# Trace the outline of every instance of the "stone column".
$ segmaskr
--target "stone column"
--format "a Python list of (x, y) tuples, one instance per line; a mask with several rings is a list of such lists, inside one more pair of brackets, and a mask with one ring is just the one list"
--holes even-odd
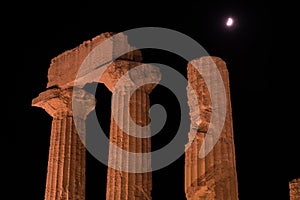
[[(77, 130), (79, 129), (80, 134), (85, 134), (85, 124), (85, 118), (89, 112), (94, 109), (94, 103), (84, 96), (91, 95), (82, 90), (76, 90), (76, 100), (78, 99), (82, 104), (82, 113), (84, 118), (78, 118), (74, 119), (72, 113), (72, 88), (66, 89), (60, 89), (56, 88), (54, 89), (50, 89), (39, 94), (39, 96), (32, 101), (32, 105), (45, 109), (47, 113), (53, 117), (49, 151), (47, 175), (45, 195), (45, 200), (85, 200), (85, 184), (86, 156), (85, 147), (83, 143), (84, 141), (85, 135), (78, 136)], [(73, 120), (77, 120), (76, 127)]]
[(290, 196), (290, 200), (300, 200), (300, 178), (296, 178), (298, 179), (293, 179), (293, 180), (289, 182)]
[[(151, 169), (151, 158), (148, 156), (137, 156), (129, 157), (129, 153), (146, 153), (151, 152), (151, 134), (149, 126), (142, 130), (137, 127), (130, 124), (130, 116), (134, 123), (141, 127), (145, 127), (150, 124), (149, 109), (150, 105), (149, 94), (156, 84), (147, 84), (136, 88), (136, 84), (139, 84), (139, 81), (156, 80), (161, 77), (157, 68), (146, 69), (139, 71), (132, 68), (140, 64), (135, 62), (118, 60), (108, 67), (100, 80), (113, 92), (112, 111), (110, 131), (110, 142), (123, 150), (124, 153), (117, 152), (115, 147), (110, 144), (109, 151), (109, 158), (108, 160), (110, 167), (108, 167), (107, 182), (106, 200), (150, 200), (152, 187), (152, 172), (134, 173), (134, 171), (141, 172), (141, 169)], [(122, 77), (127, 77), (116, 88), (116, 84)], [(123, 75), (131, 69), (132, 69), (127, 75)], [(126, 102), (130, 102), (129, 107)], [(148, 136), (148, 138), (140, 138), (143, 137)]]
[[(190, 107), (191, 127), (191, 133), (194, 129), (197, 133), (192, 141), (193, 136), (189, 132), (189, 142), (190, 146), (186, 149), (185, 160), (185, 188), (186, 198), (189, 200), (237, 200), (238, 196), (237, 181), (233, 132), (230, 96), (229, 80), (228, 73), (225, 62), (221, 59), (217, 57), (203, 57), (199, 59), (193, 60), (193, 63), (197, 62), (200, 66), (216, 64), (224, 83), (227, 102), (225, 123), (219, 138), (214, 138), (214, 135), (207, 134), (213, 108), (211, 102), (209, 91), (203, 78), (193, 66), (192, 62), (188, 63), (187, 74), (189, 83), (195, 93), (195, 97), (191, 94), (191, 88), (187, 88), (188, 94), (188, 103)], [(211, 145), (214, 140), (218, 139), (218, 140), (213, 149), (202, 159), (199, 158), (199, 151), (205, 139), (206, 141), (206, 145)], [(216, 86), (216, 74), (212, 73), (212, 67), (208, 67), (205, 73), (209, 74), (209, 81), (212, 86)], [(198, 105), (200, 113), (200, 117), (196, 110)], [(217, 93), (215, 98), (219, 98)]]

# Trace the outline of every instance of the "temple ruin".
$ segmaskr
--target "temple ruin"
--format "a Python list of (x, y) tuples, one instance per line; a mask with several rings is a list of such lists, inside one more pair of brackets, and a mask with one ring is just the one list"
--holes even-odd
[[(52, 123), (45, 194), (45, 200), (85, 200), (86, 150), (84, 144), (85, 120), (89, 113), (95, 109), (95, 102), (91, 100), (93, 95), (81, 88), (74, 90), (74, 82), (76, 78), (78, 69), (88, 54), (98, 45), (111, 37), (114, 33), (103, 33), (73, 49), (67, 51), (52, 59), (48, 74), (47, 89), (32, 100), (32, 105), (43, 108), (53, 118)], [(196, 93), (197, 99), (189, 98), (191, 129), (196, 129), (196, 135), (189, 148), (186, 149), (185, 158), (185, 186), (186, 200), (238, 200), (238, 194), (234, 142), (230, 98), (230, 93), (228, 73), (225, 62), (221, 58), (215, 57), (205, 57), (194, 60), (202, 65), (210, 65), (214, 64), (218, 67), (225, 86), (227, 105), (227, 110), (224, 127), (219, 139), (212, 151), (204, 158), (198, 158), (199, 149), (205, 137), (214, 137), (206, 133), (210, 120), (212, 109), (208, 89), (201, 75), (195, 71), (190, 62), (187, 67), (187, 75), (188, 81)], [(115, 88), (117, 82), (126, 72), (142, 63), (142, 55), (140, 51), (133, 51), (114, 60), (114, 48), (126, 48), (126, 46), (111, 44), (112, 48), (100, 53), (107, 58), (111, 58), (112, 62), (98, 79), (98, 83), (103, 83), (112, 92), (116, 92), (116, 101), (112, 103), (112, 109), (116, 110), (118, 119), (122, 125), (116, 123), (115, 118), (111, 117), (109, 138), (112, 143), (128, 152), (144, 153), (151, 152), (151, 138), (139, 138), (140, 135), (151, 135), (151, 129), (146, 129), (143, 133), (130, 128), (128, 119), (123, 117), (123, 113), (127, 112), (125, 102), (130, 100), (129, 111), (134, 123), (144, 126), (150, 124), (149, 109), (151, 100), (149, 95), (156, 85), (148, 84), (138, 88), (131, 96), (125, 91), (135, 85), (135, 81), (129, 81), (129, 84), (122, 87)], [(151, 200), (152, 180), (152, 172), (138, 173), (124, 172), (108, 166), (106, 193), (106, 200)], [(130, 163), (127, 155), (119, 154), (110, 145), (108, 160), (112, 166), (118, 162), (138, 168), (151, 165), (151, 158), (147, 158)], [(72, 107), (72, 101), (78, 101), (82, 106), (81, 117), (74, 117)], [(160, 79), (159, 69), (145, 71), (144, 76), (150, 76), (155, 79)], [(96, 69), (88, 69), (79, 78), (88, 79)], [(298, 191), (290, 194), (294, 196), (299, 195), (299, 183), (298, 188), (291, 182), (292, 191)], [(200, 118), (193, 113), (195, 105), (198, 105), (201, 112)], [(214, 76), (212, 72), (210, 81), (214, 81)], [(141, 76), (137, 73), (132, 76)], [(128, 136), (128, 132), (134, 133)], [(297, 197), (291, 199), (296, 200)]]

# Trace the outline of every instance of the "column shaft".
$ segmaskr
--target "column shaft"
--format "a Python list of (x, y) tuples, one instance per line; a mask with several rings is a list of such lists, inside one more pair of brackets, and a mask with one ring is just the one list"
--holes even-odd
[(300, 178), (296, 178), (298, 179), (293, 179), (293, 180), (289, 182), (290, 196), (290, 200), (300, 200)]
[[(82, 90), (73, 90), (73, 88), (62, 89), (56, 88), (54, 89), (50, 89), (42, 93), (32, 101), (32, 105), (43, 108), (53, 117), (50, 141), (47, 172), (46, 187), (44, 199), (47, 200), (85, 200), (85, 183), (86, 177), (85, 173), (86, 165), (86, 153), (84, 144), (85, 140), (85, 120), (87, 115), (94, 107), (94, 99), (92, 95)], [(80, 102), (80, 113), (84, 116), (79, 116), (73, 117), (72, 106), (72, 100), (78, 101)], [(72, 94), (74, 94), (74, 98), (72, 99)]]
[(45, 196), (45, 200), (85, 200), (85, 148), (82, 143), (76, 131), (72, 116), (69, 116), (67, 112), (59, 112), (53, 119), (52, 125), (51, 138), (49, 153), (49, 159), (48, 163), (46, 187)]
[[(116, 109), (119, 125), (113, 117), (111, 117), (110, 138), (110, 142), (127, 152), (142, 153), (146, 153), (151, 151), (151, 138), (141, 138), (141, 136), (146, 134), (150, 136), (151, 134), (150, 129), (145, 130), (148, 133), (143, 133), (138, 129), (129, 126), (129, 118), (125, 117), (125, 112), (129, 112), (134, 122), (138, 125), (143, 126), (148, 125), (150, 121), (149, 114), (149, 107), (150, 105), (149, 96), (142, 87), (133, 93), (131, 97), (125, 92), (120, 91), (120, 92), (115, 91), (116, 95), (115, 101), (112, 102)], [(143, 173), (132, 173), (121, 171), (110, 167), (108, 168), (107, 185), (107, 191), (106, 200), (150, 200), (151, 198), (152, 181), (151, 172)], [(130, 160), (127, 154), (120, 154), (116, 153), (115, 149), (110, 146), (109, 155), (109, 163), (116, 166), (121, 162), (128, 168), (133, 167), (139, 172), (145, 165), (149, 166), (149, 159), (146, 157), (137, 157)], [(129, 111), (125, 104), (130, 97)], [(129, 135), (129, 132), (134, 133), (136, 137)]]
[[(194, 67), (191, 63), (188, 64), (188, 80), (190, 85), (188, 88), (188, 93), (191, 121), (191, 132), (196, 129), (196, 136), (193, 142), (191, 140), (192, 136), (189, 136), (191, 145), (186, 152), (185, 168), (186, 176), (192, 176), (190, 177), (186, 177), (185, 188), (186, 196), (188, 200), (200, 199), (205, 200), (237, 200), (238, 198), (235, 156), (231, 110), (230, 95), (229, 80), (225, 62), (216, 57), (206, 57), (195, 60), (196, 64), (205, 65), (212, 65), (212, 60), (218, 68), (224, 83), (227, 101), (225, 123), (219, 138), (214, 138), (216, 136), (207, 134), (208, 127), (216, 124), (210, 124), (212, 110), (217, 111), (212, 107), (209, 90), (203, 78)], [(204, 158), (200, 159), (198, 153), (205, 138), (207, 145), (211, 145), (214, 140), (218, 139), (218, 140), (214, 147)], [(213, 74), (212, 67), (203, 68), (209, 77), (208, 81), (212, 88), (217, 88), (216, 74)], [(200, 112), (200, 116), (197, 116), (195, 110), (198, 105)], [(214, 98), (220, 99), (220, 94), (215, 92)], [(194, 91), (196, 97), (193, 96), (191, 92), (191, 87)], [(222, 114), (218, 113), (215, 117), (219, 118)], [(197, 174), (193, 173), (195, 167), (198, 173)]]

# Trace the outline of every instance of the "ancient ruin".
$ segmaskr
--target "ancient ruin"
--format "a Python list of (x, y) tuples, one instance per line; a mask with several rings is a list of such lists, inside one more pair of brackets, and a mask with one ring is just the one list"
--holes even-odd
[[(48, 74), (47, 89), (32, 101), (32, 105), (45, 109), (47, 113), (53, 117), (48, 162), (45, 196), (45, 200), (85, 200), (85, 150), (84, 141), (85, 120), (87, 116), (95, 107), (95, 101), (90, 99), (93, 95), (81, 88), (74, 90), (74, 83), (79, 68), (88, 54), (98, 45), (111, 37), (114, 33), (104, 33), (70, 50), (65, 52), (52, 59)], [(224, 128), (214, 149), (203, 159), (198, 158), (199, 148), (205, 137), (212, 137), (206, 133), (210, 120), (210, 115), (212, 110), (208, 90), (200, 74), (195, 71), (189, 62), (188, 67), (188, 81), (196, 92), (199, 107), (203, 115), (198, 118), (193, 114), (194, 99), (189, 98), (191, 121), (191, 129), (197, 129), (196, 138), (186, 150), (185, 165), (185, 189), (187, 200), (201, 199), (206, 200), (238, 200), (237, 177), (235, 163), (235, 154), (231, 110), (228, 72), (224, 61), (217, 57), (206, 57), (195, 60), (201, 64), (210, 66), (212, 61), (217, 65), (224, 82), (227, 101), (227, 111)], [(110, 134), (110, 142), (128, 152), (144, 153), (151, 152), (151, 138), (139, 138), (140, 135), (150, 135), (150, 129), (146, 129), (143, 133), (129, 126), (129, 119), (123, 117), (126, 110), (125, 102), (130, 100), (129, 111), (131, 116), (135, 123), (141, 126), (146, 126), (150, 123), (149, 112), (150, 103), (149, 94), (156, 85), (152, 84), (147, 84), (139, 88), (131, 95), (126, 91), (135, 85), (139, 75), (142, 79), (150, 77), (159, 81), (160, 77), (159, 69), (151, 68), (142, 74), (132, 73), (129, 81), (121, 87), (115, 88), (118, 81), (126, 72), (142, 63), (142, 55), (140, 51), (133, 51), (114, 60), (114, 48), (128, 48), (127, 39), (123, 45), (111, 43), (108, 50), (99, 54), (112, 62), (103, 73), (102, 77), (98, 77), (97, 82), (104, 83), (111, 92), (115, 91), (115, 100), (112, 104), (112, 109), (116, 110), (121, 125), (116, 123), (116, 118), (111, 117)], [(108, 166), (106, 196), (106, 200), (134, 200), (151, 199), (152, 181), (151, 172), (141, 173), (133, 173), (121, 171)], [(109, 162), (112, 167), (122, 162), (125, 166), (139, 168), (151, 165), (151, 158), (133, 161), (129, 160), (127, 155), (118, 154), (113, 146), (109, 146)], [(72, 101), (78, 101), (82, 106), (81, 117), (73, 116)], [(98, 68), (90, 68), (80, 74), (79, 78), (88, 80)], [(211, 74), (211, 81), (214, 81), (214, 74)]]
[[(217, 57), (205, 57), (192, 61), (197, 62), (201, 65), (209, 65), (208, 69), (211, 69), (215, 63), (216, 64), (223, 80), (226, 92), (227, 106), (227, 111), (224, 126), (218, 141), (212, 150), (207, 154), (205, 158), (199, 159), (198, 154), (205, 137), (212, 142), (214, 135), (208, 134), (207, 133), (211, 118), (212, 108), (209, 91), (202, 77), (197, 71), (190, 61), (189, 63), (187, 75), (189, 83), (196, 93), (197, 99), (192, 98), (192, 94), (188, 93), (191, 119), (191, 129), (196, 129), (197, 131), (195, 138), (191, 141), (191, 146), (186, 150), (185, 163), (185, 188), (186, 198), (189, 200), (203, 199), (204, 200), (211, 200), (215, 199), (222, 200), (234, 200), (238, 199), (237, 179), (235, 157), (235, 153), (233, 131), (231, 111), (230, 93), (228, 73), (225, 62), (221, 59)], [(211, 80), (215, 80), (216, 74), (211, 70), (206, 72), (209, 76)], [(195, 110), (198, 104), (201, 115), (200, 113), (200, 118)]]
[(300, 178), (296, 178), (298, 179), (293, 179), (293, 180), (289, 182), (290, 196), (290, 200), (300, 200)]

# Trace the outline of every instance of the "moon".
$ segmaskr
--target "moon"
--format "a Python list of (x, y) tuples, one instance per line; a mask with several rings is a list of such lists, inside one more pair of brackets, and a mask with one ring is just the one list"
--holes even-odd
[(232, 18), (230, 16), (227, 20), (226, 25), (227, 26), (229, 27), (233, 25), (234, 22)]

